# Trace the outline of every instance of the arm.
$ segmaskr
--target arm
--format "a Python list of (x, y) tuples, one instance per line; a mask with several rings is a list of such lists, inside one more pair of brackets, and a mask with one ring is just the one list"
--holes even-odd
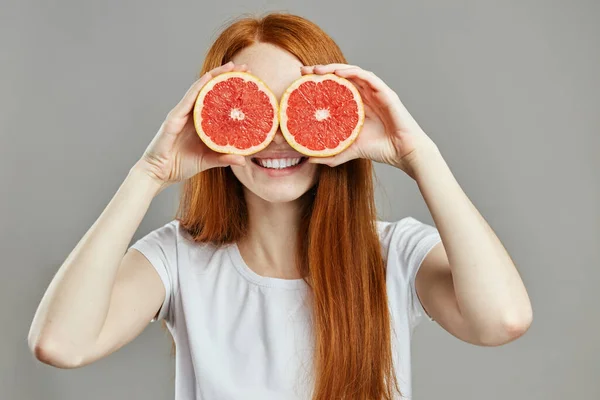
[(416, 278), (417, 292), (426, 312), (445, 329), (462, 340), (479, 345), (501, 345), (522, 335), (528, 328), (532, 319), (532, 309), (525, 287), (514, 264), (499, 239), (462, 190), (436, 147), (432, 146), (411, 154), (415, 179), (442, 238), (442, 242), (432, 249), (423, 262)]
[(417, 293), (426, 311), (447, 330), (462, 340), (483, 345), (499, 345), (520, 336), (528, 329), (532, 319), (531, 305), (523, 283), (510, 257), (492, 230), (461, 189), (432, 140), (428, 137), (402, 103), (398, 95), (377, 76), (356, 66), (341, 64), (331, 64), (324, 66), (305, 66), (301, 73), (334, 73), (355, 83), (365, 104), (365, 122), (358, 137), (347, 150), (333, 157), (315, 158), (309, 161), (334, 166), (356, 158), (363, 158), (397, 167), (416, 180), (442, 238), (442, 243), (432, 249), (422, 264), (416, 278)]
[(28, 337), (29, 347), (39, 360), (58, 367), (71, 368), (82, 366), (109, 354), (136, 337), (157, 313), (166, 296), (165, 288), (156, 270), (142, 254), (135, 250), (126, 253), (127, 247), (154, 197), (169, 184), (183, 181), (207, 169), (245, 163), (245, 157), (212, 152), (202, 143), (195, 130), (191, 113), (199, 92), (208, 81), (220, 73), (232, 71), (246, 71), (247, 67), (228, 63), (206, 73), (191, 86), (182, 99), (170, 112), (142, 157), (130, 171), (127, 177), (103, 212), (66, 259), (51, 282), (35, 314)]
[(137, 336), (150, 321), (161, 305), (165, 295), (164, 287), (157, 273), (147, 260), (137, 251), (128, 252), (124, 257), (125, 251), (155, 195), (160, 191), (160, 185), (140, 168), (136, 166), (130, 172), (118, 191), (97, 220), (83, 237), (57, 272), (42, 299), (31, 325), (28, 340), (31, 350), (40, 361), (62, 368), (70, 368), (82, 366), (112, 352)]

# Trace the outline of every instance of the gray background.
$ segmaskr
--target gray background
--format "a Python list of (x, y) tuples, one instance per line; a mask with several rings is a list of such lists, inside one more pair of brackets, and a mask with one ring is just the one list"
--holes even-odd
[[(45, 366), (31, 358), (26, 345), (27, 332), (37, 304), (57, 268), (101, 212), (157, 130), (164, 117), (195, 78), (209, 44), (224, 21), (244, 12), (291, 11), (314, 20), (336, 39), (351, 62), (374, 71), (390, 84), (439, 147), (465, 191), (495, 230), (520, 268), (533, 302), (534, 322), (528, 333), (518, 341), (499, 348), (478, 348), (458, 341), (433, 323), (421, 325), (414, 343), (414, 392), (416, 399), (600, 399), (600, 267), (600, 112), (600, 5), (598, 1), (308, 1), (233, 1), (205, 4), (201, 1), (0, 1), (0, 181), (3, 187), (0, 202), (0, 321), (0, 399), (172, 399), (174, 371), (168, 334), (157, 325), (150, 326), (137, 340), (111, 356), (83, 369), (66, 371)], [(379, 164), (378, 202), (382, 219), (396, 219), (409, 214), (430, 223), (432, 220), (414, 182), (400, 172)], [(172, 187), (157, 197), (135, 238), (171, 219), (177, 204), (178, 187)]]

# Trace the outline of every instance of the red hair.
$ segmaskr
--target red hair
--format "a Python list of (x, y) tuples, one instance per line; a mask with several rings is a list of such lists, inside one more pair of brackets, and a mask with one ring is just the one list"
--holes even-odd
[[(314, 359), (315, 386), (313, 400), (351, 399), (356, 400), (391, 400), (398, 388), (393, 366), (391, 344), (391, 328), (386, 289), (385, 267), (376, 227), (372, 164), (369, 160), (356, 159), (334, 168), (320, 166), (318, 184), (303, 196), (303, 215), (299, 232), (298, 262), (299, 270), (311, 289), (311, 305), (313, 313), (315, 346)], [(260, 18), (243, 18), (229, 25), (218, 37), (208, 52), (200, 75), (230, 61), (239, 50), (258, 42), (273, 44), (293, 54), (305, 65), (347, 63), (336, 43), (314, 23), (294, 15), (274, 13)], [(248, 213), (241, 185), (229, 167), (209, 169), (191, 178), (183, 184), (178, 216), (182, 226), (198, 241), (221, 245), (235, 242), (244, 236), (248, 229)]]

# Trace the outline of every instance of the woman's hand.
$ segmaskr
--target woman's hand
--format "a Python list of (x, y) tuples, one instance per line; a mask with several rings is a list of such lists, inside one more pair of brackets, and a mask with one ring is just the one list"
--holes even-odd
[(205, 74), (191, 86), (183, 98), (168, 114), (156, 135), (145, 151), (137, 165), (163, 186), (190, 178), (198, 173), (211, 168), (245, 164), (245, 158), (238, 155), (221, 154), (211, 150), (201, 141), (194, 127), (192, 112), (198, 95), (202, 87), (212, 78), (222, 73), (232, 71), (248, 71), (246, 65), (236, 66), (232, 63), (228, 63)]
[(332, 73), (349, 80), (356, 86), (362, 97), (365, 108), (365, 120), (361, 131), (354, 143), (341, 153), (333, 157), (311, 158), (309, 162), (325, 164), (333, 167), (357, 158), (363, 158), (391, 165), (401, 169), (414, 179), (414, 169), (419, 159), (418, 155), (426, 150), (437, 149), (432, 140), (428, 137), (406, 109), (395, 92), (373, 73), (352, 65), (340, 64), (330, 64), (322, 66), (304, 66), (301, 70), (302, 74), (323, 74)]

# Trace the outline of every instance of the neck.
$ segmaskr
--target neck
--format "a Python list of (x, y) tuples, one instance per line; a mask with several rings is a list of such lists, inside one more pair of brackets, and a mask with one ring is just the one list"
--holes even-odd
[(296, 266), (296, 258), (298, 243), (298, 232), (300, 220), (301, 204), (300, 200), (284, 203), (269, 203), (252, 194), (246, 193), (249, 221), (248, 232), (246, 236), (237, 243), (244, 260), (248, 266), (259, 275), (284, 279), (297, 279), (301, 278)]

